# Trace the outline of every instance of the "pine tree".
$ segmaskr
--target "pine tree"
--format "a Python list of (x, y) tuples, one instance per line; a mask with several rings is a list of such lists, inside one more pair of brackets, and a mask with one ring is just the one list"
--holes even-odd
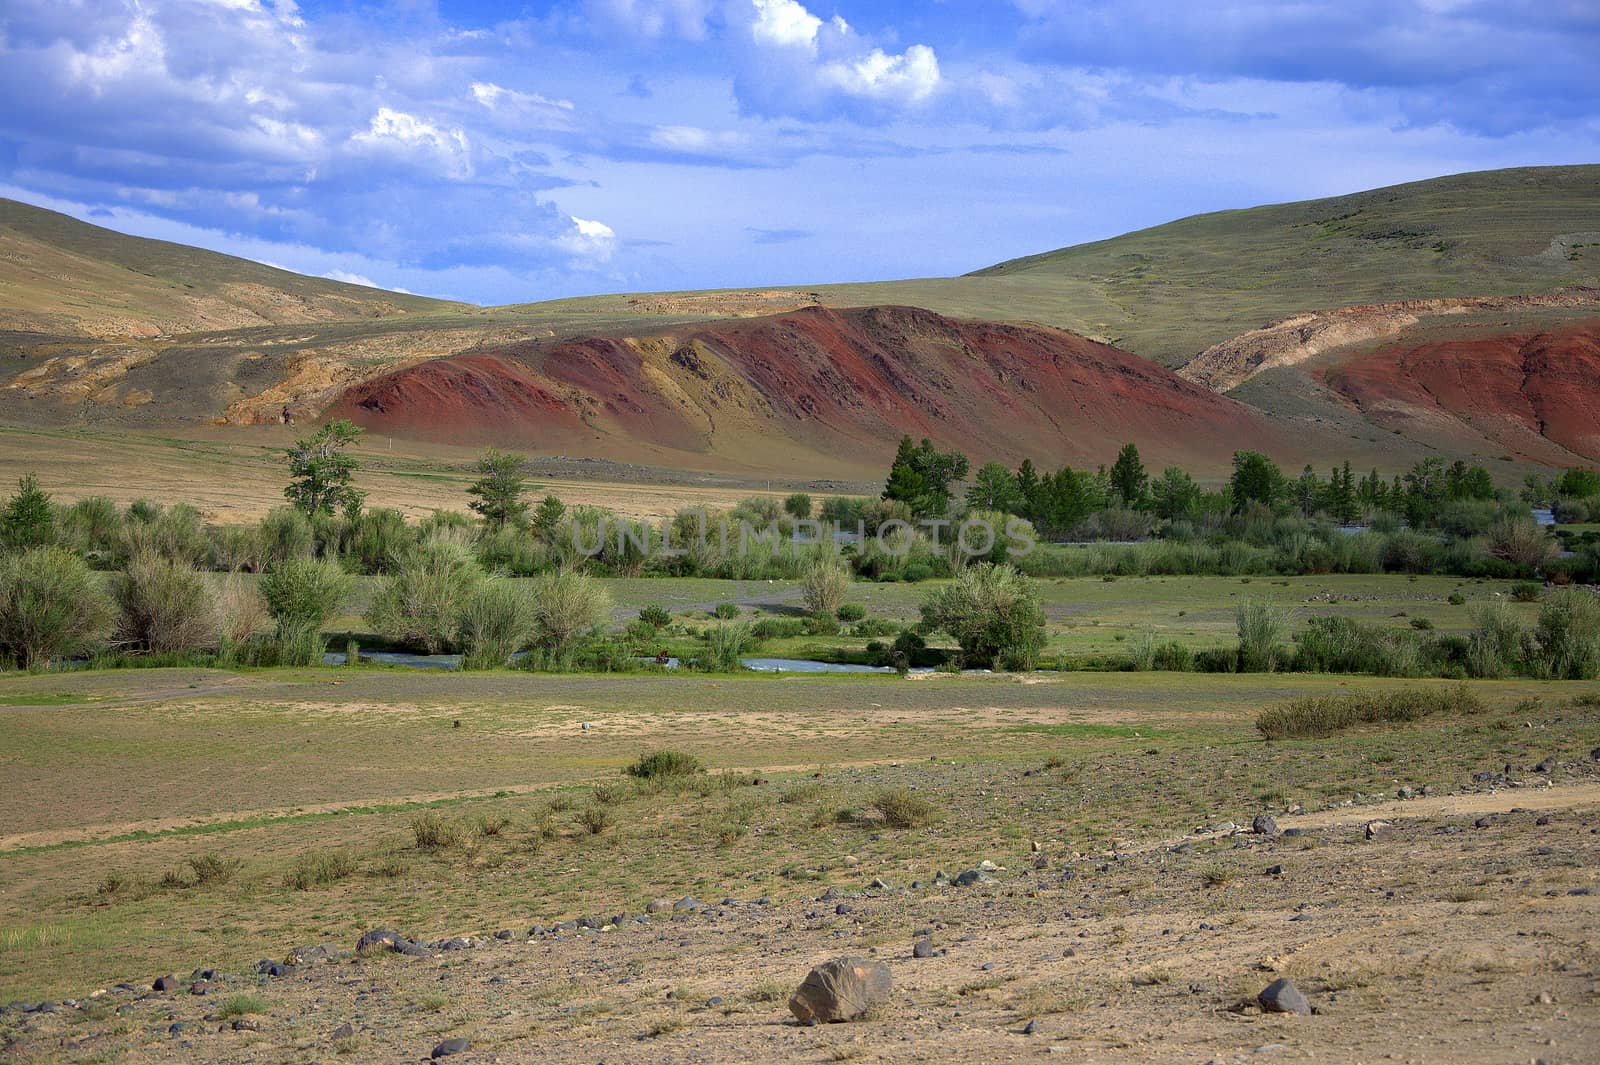
[(8, 548), (18, 551), (55, 542), (54, 513), (50, 496), (40, 488), (37, 478), (32, 472), (20, 478), (18, 490), (8, 501), (0, 518), (0, 537)]
[(1149, 479), (1135, 444), (1129, 443), (1122, 447), (1109, 473), (1110, 488), (1119, 495), (1127, 507), (1138, 507), (1144, 500)]
[(483, 517), (486, 524), (498, 529), (511, 525), (520, 527), (530, 506), (522, 497), (526, 487), (523, 472), (524, 456), (490, 449), (482, 454), (475, 465), (480, 478), (468, 487), (468, 494), (473, 497), (468, 507)]

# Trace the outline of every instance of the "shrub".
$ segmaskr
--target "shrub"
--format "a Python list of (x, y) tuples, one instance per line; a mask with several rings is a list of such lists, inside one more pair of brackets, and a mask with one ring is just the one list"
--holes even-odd
[(610, 615), (611, 597), (598, 583), (586, 576), (572, 571), (535, 578), (529, 587), (534, 606), (533, 645), (550, 655), (560, 656), (568, 652), (576, 639), (600, 627)]
[(265, 628), (270, 618), (266, 605), (255, 585), (247, 581), (236, 572), (224, 578), (218, 601), (218, 622), (222, 641), (234, 645), (243, 644)]
[(396, 560), (391, 574), (379, 581), (366, 617), (374, 627), (385, 635), (422, 648), (427, 654), (435, 654), (456, 644), (464, 610), (485, 578), (471, 553), (460, 545), (432, 539), (407, 550)]
[(340, 848), (307, 853), (299, 856), (286, 874), (284, 880), (285, 886), (293, 890), (301, 891), (333, 883), (354, 875), (358, 866), (354, 855), (347, 849)]
[(739, 616), (742, 612), (740, 608), (736, 603), (718, 603), (714, 610), (714, 614), (718, 619), (730, 620)]
[(753, 640), (750, 625), (742, 624), (724, 624), (710, 627), (705, 634), (707, 648), (705, 653), (696, 660), (698, 667), (709, 672), (738, 672), (744, 669), (742, 658), (747, 652)]
[(1475, 628), (1470, 635), (1466, 657), (1467, 672), (1472, 676), (1482, 678), (1498, 678), (1512, 670), (1520, 654), (1524, 640), (1524, 627), (1510, 607), (1500, 603), (1489, 602), (1476, 609), (1472, 614)]
[(797, 492), (786, 497), (783, 503), (783, 508), (786, 514), (796, 519), (810, 519), (813, 509), (813, 501), (809, 493)]
[(196, 884), (200, 887), (228, 883), (243, 866), (242, 860), (224, 858), (213, 853), (208, 853), (186, 859), (186, 861), (195, 877)]
[(1539, 600), (1543, 591), (1542, 586), (1534, 582), (1519, 582), (1512, 585), (1510, 591), (1513, 598), (1519, 602), (1535, 602)]
[(276, 626), (275, 638), (278, 661), (285, 665), (310, 665), (320, 663), (324, 649), (321, 629), (331, 619), (344, 603), (350, 588), (350, 579), (333, 561), (293, 558), (269, 570), (260, 583), (261, 595)]
[(150, 554), (142, 554), (131, 561), (126, 572), (114, 580), (120, 614), (119, 637), (143, 651), (157, 654), (194, 651), (218, 646), (220, 623), (218, 605), (205, 576), (187, 564)]
[(41, 489), (35, 475), (30, 473), (19, 479), (17, 491), (0, 511), (0, 541), (10, 550), (21, 550), (48, 545), (56, 541), (55, 518), (50, 496)]
[(211, 541), (205, 530), (201, 514), (188, 504), (177, 504), (168, 509), (154, 508), (153, 514), (143, 520), (131, 516), (123, 525), (121, 540), (121, 556), (130, 559), (146, 555), (154, 555), (193, 567), (205, 560), (211, 552)]
[(485, 571), (519, 577), (532, 576), (551, 569), (552, 561), (548, 546), (527, 528), (510, 525), (498, 528), (486, 528), (480, 532), (474, 547), (479, 563)]
[(535, 604), (527, 589), (510, 580), (495, 578), (480, 582), (462, 609), (460, 621), (460, 640), (463, 651), (462, 669), (498, 668), (506, 666), (514, 654), (532, 642), (536, 621)]
[(76, 501), (59, 514), (58, 521), (58, 542), (101, 564), (107, 563), (116, 555), (120, 540), (122, 517), (112, 500), (102, 495)]
[(399, 510), (390, 508), (374, 508), (363, 512), (351, 522), (346, 535), (346, 554), (360, 572), (370, 574), (390, 572), (394, 565), (417, 540), (416, 534), (407, 526), (404, 516)]
[(902, 829), (918, 827), (931, 821), (935, 812), (934, 805), (921, 796), (903, 786), (881, 790), (873, 798), (870, 805), (880, 813), (888, 827)]
[(652, 628), (658, 630), (665, 628), (671, 623), (671, 614), (660, 605), (652, 604), (643, 608), (638, 615), (638, 620), (643, 622)]
[(814, 562), (806, 568), (801, 578), (802, 597), (806, 608), (813, 615), (831, 615), (836, 614), (849, 590), (850, 578), (848, 571), (832, 560)]
[(1281, 641), (1285, 631), (1286, 619), (1283, 611), (1259, 600), (1247, 600), (1238, 607), (1236, 614), (1239, 672), (1272, 672), (1277, 666)]
[(218, 1017), (224, 1020), (249, 1014), (260, 1014), (268, 1012), (268, 1005), (265, 999), (258, 995), (250, 993), (242, 993), (229, 996), (224, 1000), (218, 1010)]
[(590, 805), (580, 812), (578, 819), (581, 826), (592, 835), (600, 835), (615, 824), (615, 815), (610, 809), (601, 805)]
[(1533, 636), (1534, 649), (1530, 654), (1529, 664), (1537, 676), (1559, 679), (1584, 680), (1594, 679), (1600, 672), (1600, 603), (1592, 593), (1575, 589), (1563, 589), (1553, 594), (1540, 609)]
[(1555, 545), (1545, 529), (1528, 517), (1514, 519), (1503, 519), (1494, 523), (1487, 533), (1487, 549), (1490, 555), (1526, 570), (1537, 570), (1555, 554)]
[(1365, 692), (1342, 696), (1312, 696), (1290, 701), (1264, 711), (1257, 717), (1256, 728), (1266, 739), (1321, 738), (1358, 725), (1386, 722), (1411, 722), (1436, 713), (1468, 714), (1482, 711), (1481, 701), (1463, 685), (1452, 689), (1407, 689), (1385, 692)]
[(863, 605), (854, 603), (846, 603), (840, 605), (835, 612), (835, 616), (842, 622), (849, 623), (859, 622), (866, 617), (866, 610)]
[(455, 845), (460, 837), (459, 826), (431, 810), (414, 816), (409, 823), (416, 847), (420, 849), (433, 851), (447, 849)]
[(259, 545), (262, 561), (268, 568), (299, 558), (309, 557), (313, 553), (314, 541), (310, 522), (300, 510), (290, 507), (280, 507), (272, 510), (262, 520), (258, 528)]
[(88, 653), (111, 635), (117, 615), (115, 605), (96, 576), (79, 556), (59, 547), (38, 547), (0, 558), (0, 656), (27, 670), (49, 666), (55, 659)]
[(691, 776), (703, 770), (697, 756), (684, 752), (664, 749), (643, 755), (624, 770), (627, 775), (638, 779), (653, 780)]
[(1453, 592), (1448, 596), (1447, 601), (1450, 605), (1458, 606), (1466, 604), (1466, 598), (1461, 592)]
[(807, 631), (807, 622), (815, 619), (785, 618), (762, 618), (754, 623), (751, 630), (753, 637), (758, 640), (766, 640), (797, 637)]
[(1012, 567), (985, 563), (966, 568), (951, 584), (928, 595), (921, 607), (924, 628), (946, 632), (955, 638), (969, 664), (984, 664), (1006, 669), (1032, 669), (1045, 642), (1045, 619), (1032, 582)]

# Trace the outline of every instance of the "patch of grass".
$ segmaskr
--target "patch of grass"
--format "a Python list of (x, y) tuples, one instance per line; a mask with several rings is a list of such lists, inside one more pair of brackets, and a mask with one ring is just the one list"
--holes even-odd
[(207, 853), (188, 858), (186, 862), (194, 874), (196, 886), (209, 886), (227, 884), (243, 866), (242, 860), (225, 858), (213, 853)]
[(218, 1017), (226, 1019), (253, 1014), (262, 1014), (267, 1012), (269, 1008), (267, 1001), (259, 995), (248, 993), (243, 993), (230, 996), (223, 1001), (218, 1011)]
[(702, 768), (698, 758), (686, 752), (665, 749), (643, 755), (625, 769), (626, 774), (637, 779), (654, 780), (688, 777), (700, 772)]
[(432, 811), (413, 816), (410, 823), (416, 847), (423, 850), (434, 851), (447, 849), (456, 845), (460, 839), (459, 827), (453, 822)]
[(1320, 738), (1363, 724), (1410, 722), (1438, 713), (1471, 714), (1483, 710), (1482, 701), (1469, 689), (1463, 685), (1447, 690), (1413, 688), (1384, 692), (1364, 692), (1341, 696), (1311, 696), (1290, 701), (1264, 711), (1257, 718), (1256, 727), (1265, 739)]
[(934, 805), (926, 799), (905, 787), (895, 787), (881, 790), (871, 799), (871, 807), (879, 812), (889, 827), (901, 829), (919, 827), (928, 823), (933, 819), (936, 812)]
[(590, 835), (599, 835), (613, 827), (616, 821), (615, 815), (609, 808), (599, 805), (592, 805), (587, 807), (579, 814), (578, 822)]
[(1207, 887), (1220, 887), (1236, 879), (1239, 871), (1234, 867), (1224, 862), (1217, 861), (1208, 863), (1198, 870), (1198, 875), (1203, 885)]
[(284, 877), (284, 885), (292, 890), (303, 890), (334, 883), (356, 873), (357, 864), (354, 856), (348, 849), (337, 848), (300, 855)]

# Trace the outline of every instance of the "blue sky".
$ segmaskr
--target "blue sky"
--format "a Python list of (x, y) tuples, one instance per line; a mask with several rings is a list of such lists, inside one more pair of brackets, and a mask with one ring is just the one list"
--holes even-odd
[(126, 231), (201, 245), (309, 273), (491, 304), (602, 292), (940, 276), (1213, 209), (1320, 196), (1466, 170), (1600, 160), (1600, 4), (1590, 0), (1299, 0), (1057, 2), (1053, 0), (573, 0), (520, 4), (460, 0), (4, 0), (0, 19), (0, 192)]

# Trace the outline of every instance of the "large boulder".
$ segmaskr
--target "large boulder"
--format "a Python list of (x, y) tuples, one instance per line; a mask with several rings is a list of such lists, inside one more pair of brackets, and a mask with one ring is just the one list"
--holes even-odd
[(812, 970), (789, 1000), (789, 1008), (801, 1023), (834, 1023), (857, 1019), (888, 1000), (892, 987), (892, 973), (887, 963), (861, 957), (843, 957), (817, 966)]

